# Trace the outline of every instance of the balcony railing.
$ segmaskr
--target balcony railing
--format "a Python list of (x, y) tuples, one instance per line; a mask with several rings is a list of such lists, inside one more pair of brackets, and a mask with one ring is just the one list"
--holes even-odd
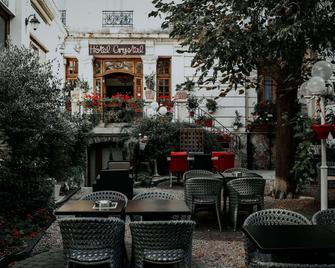
[(133, 11), (103, 11), (102, 16), (102, 25), (103, 27), (116, 26), (132, 26), (133, 24)]
[(0, 0), (2, 3), (8, 7), (9, 5), (9, 0)]

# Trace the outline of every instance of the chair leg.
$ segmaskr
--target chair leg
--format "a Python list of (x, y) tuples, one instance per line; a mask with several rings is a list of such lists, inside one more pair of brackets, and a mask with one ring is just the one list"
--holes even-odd
[(170, 181), (170, 187), (172, 187), (172, 175), (171, 171), (169, 171)]
[(238, 209), (238, 205), (236, 205), (233, 212), (234, 213), (233, 217), (234, 231), (235, 232), (236, 231), (237, 221)]
[(219, 226), (219, 231), (222, 232), (221, 220), (220, 217), (221, 219), (220, 214), (220, 206), (219, 204), (215, 204), (217, 218)]

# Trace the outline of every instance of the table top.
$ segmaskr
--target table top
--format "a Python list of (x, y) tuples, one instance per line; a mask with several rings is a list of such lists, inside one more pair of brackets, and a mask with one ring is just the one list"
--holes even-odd
[(123, 201), (117, 201), (117, 205), (115, 209), (109, 209), (105, 208), (99, 209), (93, 208), (95, 202), (90, 200), (70, 200), (54, 211), (55, 215), (77, 215), (79, 214), (83, 216), (102, 216), (115, 215), (119, 215), (123, 212), (125, 204), (125, 202)]
[(167, 200), (147, 199), (142, 200), (129, 200), (125, 211), (127, 215), (135, 215), (158, 214), (163, 214), (184, 215), (190, 215), (191, 213), (190, 209), (189, 209), (184, 200)]
[(228, 172), (229, 173), (221, 172), (219, 173), (223, 178), (228, 179), (242, 178), (247, 177), (258, 177), (262, 178), (261, 177), (259, 174), (252, 172), (242, 172), (242, 174), (238, 176), (237, 177), (236, 173)]
[(243, 226), (242, 230), (257, 246), (262, 253), (271, 253), (287, 251), (312, 251), (327, 252), (335, 250), (335, 225), (276, 225), (272, 226), (268, 225), (264, 226), (248, 225), (250, 226)]

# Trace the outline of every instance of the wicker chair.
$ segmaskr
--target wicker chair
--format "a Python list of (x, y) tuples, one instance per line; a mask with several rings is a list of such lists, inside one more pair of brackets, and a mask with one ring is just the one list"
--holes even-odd
[(222, 181), (218, 179), (214, 178), (202, 177), (197, 178), (191, 178), (185, 181), (185, 201), (187, 205), (191, 208), (192, 214), (192, 218), (195, 213), (195, 205), (215, 205), (216, 214), (219, 226), (220, 233), (222, 231), (220, 215), (221, 205), (221, 197)]
[(146, 262), (157, 264), (171, 264), (184, 262), (184, 267), (191, 267), (192, 257), (192, 235), (195, 224), (193, 221), (151, 221), (147, 222), (133, 222), (129, 224), (132, 237), (132, 267), (139, 268), (143, 267), (145, 261)]
[(246, 168), (243, 168), (239, 167), (237, 168), (233, 168), (227, 169), (222, 173), (229, 173), (236, 172), (251, 173), (251, 170), (250, 170)]
[(335, 210), (333, 207), (332, 209), (328, 209), (319, 211), (314, 214), (311, 221), (312, 221), (313, 224), (322, 225), (331, 225), (335, 224)]
[[(254, 213), (248, 216), (246, 220), (244, 221), (243, 226), (252, 225), (308, 225), (311, 223), (307, 218), (300, 214), (292, 211), (281, 209), (266, 209)], [(248, 237), (244, 236), (245, 260), (247, 267), (287, 267), (285, 266), (280, 266), (280, 263), (271, 262), (271, 254), (262, 254), (258, 252), (257, 247)], [(289, 267), (296, 267), (294, 266), (286, 266)], [(260, 266), (256, 265), (260, 264)]]
[(125, 202), (125, 206), (127, 206), (128, 200), (127, 196), (119, 192), (115, 191), (97, 191), (81, 197), (82, 200), (90, 200), (94, 201), (103, 200), (119, 201), (123, 201)]
[[(135, 196), (134, 196), (133, 200), (156, 199), (163, 200), (173, 200), (175, 199), (175, 195), (171, 193), (165, 192), (154, 191), (152, 192), (148, 192), (140, 193)], [(131, 216), (131, 220), (134, 221), (139, 221), (143, 220), (143, 217), (138, 215), (133, 215), (135, 216)], [(148, 218), (145, 218), (145, 220), (148, 220)], [(158, 220), (156, 217), (155, 220)], [(177, 215), (176, 218), (177, 219), (178, 219)], [(172, 217), (175, 218), (175, 216)]]
[(190, 171), (186, 171), (183, 175), (182, 181), (183, 179), (184, 183), (185, 181), (186, 180), (190, 178), (201, 177), (210, 177), (214, 175), (214, 173), (210, 171), (206, 170), (188, 170)]
[(134, 196), (133, 200), (138, 200), (151, 199), (168, 200), (173, 200), (175, 199), (175, 195), (171, 193), (166, 192), (152, 191), (153, 192), (148, 192), (140, 193), (135, 196)]
[(236, 231), (237, 220), (238, 212), (240, 205), (247, 205), (252, 207), (257, 206), (257, 210), (263, 209), (264, 205), (264, 195), (265, 181), (263, 178), (255, 177), (249, 177), (245, 178), (241, 178), (230, 180), (232, 181), (227, 182), (227, 186), (229, 198), (229, 214), (230, 218), (233, 223), (234, 227), (234, 231)]
[(65, 267), (69, 267), (70, 263), (84, 264), (89, 265), (95, 265), (104, 263), (108, 263), (113, 268), (124, 267), (123, 262), (125, 254), (124, 237), (125, 226), (124, 221), (117, 218), (67, 218), (59, 220), (59, 224), (63, 242), (64, 255), (65, 263)]

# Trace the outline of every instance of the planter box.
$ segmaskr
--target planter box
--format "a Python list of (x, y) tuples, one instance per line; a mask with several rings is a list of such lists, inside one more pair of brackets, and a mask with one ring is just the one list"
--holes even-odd
[(195, 124), (198, 126), (212, 127), (213, 125), (213, 121), (210, 119), (206, 119), (208, 120), (195, 120)]
[(121, 107), (122, 104), (120, 103), (115, 102), (113, 103), (105, 103), (104, 106), (107, 107)]

